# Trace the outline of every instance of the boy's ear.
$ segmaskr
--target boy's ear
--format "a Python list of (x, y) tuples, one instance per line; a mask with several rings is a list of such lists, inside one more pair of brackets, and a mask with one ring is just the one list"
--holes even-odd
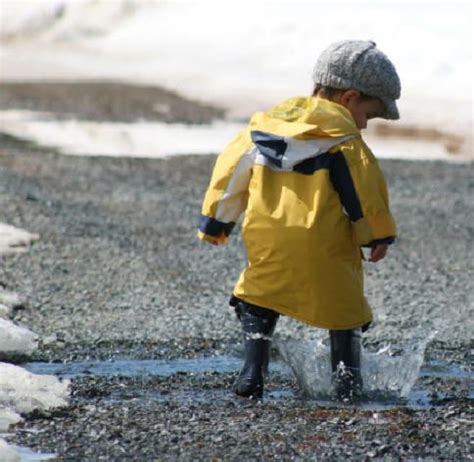
[(343, 92), (340, 97), (340, 104), (347, 107), (350, 104), (358, 100), (361, 94), (358, 90), (350, 89)]

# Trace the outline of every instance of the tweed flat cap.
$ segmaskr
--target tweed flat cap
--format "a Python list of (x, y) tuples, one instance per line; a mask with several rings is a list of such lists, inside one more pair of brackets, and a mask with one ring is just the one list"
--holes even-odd
[(384, 103), (385, 111), (382, 117), (386, 119), (399, 119), (399, 112), (395, 101), (400, 98), (401, 86), (399, 77), (394, 66), (387, 56), (378, 49), (374, 41), (365, 41), (347, 40), (334, 43), (324, 50), (319, 57), (313, 72), (313, 78), (314, 84), (340, 89), (354, 89), (370, 96), (377, 97)]

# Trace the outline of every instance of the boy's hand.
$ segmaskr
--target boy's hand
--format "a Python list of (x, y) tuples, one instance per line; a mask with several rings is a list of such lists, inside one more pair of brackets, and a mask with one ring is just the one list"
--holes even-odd
[(386, 255), (388, 247), (388, 244), (375, 244), (371, 249), (371, 251), (369, 261), (375, 263), (383, 259)]

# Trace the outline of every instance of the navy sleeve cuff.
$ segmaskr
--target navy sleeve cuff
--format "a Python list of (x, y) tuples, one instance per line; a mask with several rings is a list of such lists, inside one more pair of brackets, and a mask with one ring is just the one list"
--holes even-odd
[(393, 237), (386, 237), (388, 238), (378, 239), (374, 240), (367, 244), (362, 247), (367, 247), (371, 248), (376, 245), (379, 244), (384, 244), (391, 245), (395, 240), (395, 238)]
[(201, 215), (199, 221), (199, 230), (203, 233), (212, 236), (217, 237), (222, 235), (229, 236), (235, 225), (235, 222), (225, 223), (217, 220), (211, 217)]

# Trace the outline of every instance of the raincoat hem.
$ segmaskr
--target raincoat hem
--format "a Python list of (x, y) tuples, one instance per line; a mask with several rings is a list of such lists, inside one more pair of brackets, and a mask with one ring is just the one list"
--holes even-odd
[(284, 307), (274, 304), (270, 305), (262, 303), (250, 297), (233, 294), (234, 297), (245, 302), (262, 308), (266, 308), (274, 311), (282, 315), (287, 316), (298, 321), (301, 321), (311, 326), (324, 329), (333, 330), (345, 330), (361, 328), (362, 327), (373, 321), (373, 317), (369, 316), (354, 324), (340, 325), (322, 323), (309, 320), (297, 313), (292, 312)]

